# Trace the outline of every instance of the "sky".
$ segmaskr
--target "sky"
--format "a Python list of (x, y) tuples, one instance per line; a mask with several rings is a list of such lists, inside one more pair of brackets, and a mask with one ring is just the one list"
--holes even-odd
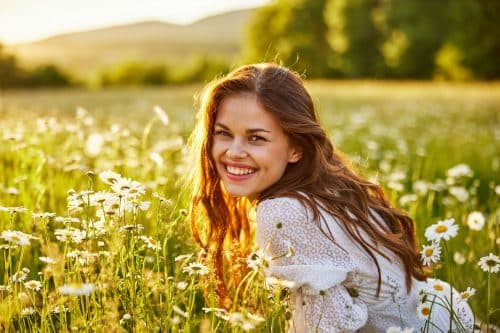
[(0, 43), (11, 44), (34, 41), (62, 33), (73, 32), (148, 20), (157, 20), (171, 23), (188, 24), (204, 17), (220, 13), (239, 9), (256, 7), (269, 2), (271, 0), (0, 0)]

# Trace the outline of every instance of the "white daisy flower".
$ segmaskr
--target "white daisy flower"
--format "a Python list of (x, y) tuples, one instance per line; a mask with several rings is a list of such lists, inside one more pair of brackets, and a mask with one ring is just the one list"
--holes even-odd
[(447, 170), (447, 176), (453, 178), (472, 177), (474, 173), (472, 169), (466, 164), (462, 163), (455, 166)]
[(259, 249), (258, 251), (252, 253), (248, 256), (246, 260), (248, 267), (254, 270), (257, 270), (261, 268), (265, 269), (269, 266), (269, 262), (273, 259), (268, 256), (267, 257), (265, 253), (263, 250)]
[(136, 197), (145, 194), (145, 188), (139, 182), (132, 180), (128, 178), (121, 178), (111, 185), (113, 190), (116, 194), (120, 196), (131, 197)]
[(32, 307), (26, 307), (28, 308), (23, 308), (21, 311), (21, 315), (24, 316), (26, 316), (31, 315), (35, 313), (35, 309)]
[(184, 281), (181, 281), (176, 284), (177, 289), (181, 290), (185, 290), (187, 288), (188, 284), (188, 283)]
[(469, 197), (469, 193), (468, 192), (464, 187), (459, 186), (449, 187), (449, 192), (460, 202), (465, 202), (467, 201)]
[(427, 228), (425, 232), (425, 236), (427, 240), (432, 241), (439, 242), (441, 239), (448, 240), (451, 238), (456, 236), (458, 232), (458, 225), (454, 224), (455, 220), (453, 218), (440, 221), (436, 224), (434, 224)]
[(426, 287), (426, 291), (434, 295), (448, 295), (449, 293), (449, 285), (446, 283), (440, 280), (436, 279), (427, 279)]
[(32, 280), (25, 282), (24, 285), (26, 288), (31, 290), (38, 291), (41, 289), (42, 285), (40, 281), (35, 280)]
[(477, 231), (482, 230), (485, 224), (485, 219), (482, 213), (477, 211), (476, 211), (469, 213), (467, 220), (467, 224), (471, 230), (475, 230)]
[(174, 260), (176, 262), (182, 261), (186, 259), (190, 259), (193, 255), (192, 253), (188, 254), (185, 254), (176, 256)]
[(100, 178), (105, 184), (112, 185), (120, 179), (123, 177), (119, 174), (109, 170), (107, 170), (102, 172), (99, 175)]
[(92, 294), (95, 290), (95, 288), (94, 284), (90, 283), (75, 283), (73, 284), (66, 284), (58, 288), (59, 293), (64, 294), (62, 295), (79, 296), (89, 295)]
[(188, 273), (190, 274), (188, 275), (205, 275), (209, 273), (209, 271), (208, 267), (200, 263), (194, 262), (195, 263), (190, 263), (188, 266), (183, 268), (183, 272)]
[(441, 252), (441, 249), (438, 243), (433, 242), (429, 245), (424, 245), (422, 251), (420, 252), (421, 254), (421, 259), (424, 265), (428, 266), (432, 263), (435, 263), (439, 261)]
[(460, 252), (455, 252), (453, 256), (453, 259), (455, 263), (459, 265), (463, 265), (466, 261), (466, 259), (464, 255)]
[(468, 299), (474, 295), (475, 295), (476, 289), (469, 287), (466, 290), (460, 293), (461, 297), (461, 298), (463, 301), (467, 301)]
[(481, 268), (483, 270), (487, 272), (496, 273), (500, 270), (500, 258), (492, 253), (491, 253), (487, 256), (481, 257), (478, 264)]
[(21, 246), (25, 246), (30, 244), (30, 240), (36, 240), (40, 238), (18, 231), (6, 230), (1, 232), (0, 238), (2, 238), (6, 241)]
[(420, 318), (426, 320), (428, 319), (431, 313), (431, 305), (426, 303), (422, 303), (424, 304), (420, 304), (417, 308), (417, 313)]

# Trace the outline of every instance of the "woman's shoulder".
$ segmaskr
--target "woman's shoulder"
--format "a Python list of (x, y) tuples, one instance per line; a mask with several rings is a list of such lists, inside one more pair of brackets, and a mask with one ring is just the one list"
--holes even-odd
[(305, 202), (299, 199), (302, 195), (297, 193), (297, 196), (281, 196), (268, 198), (261, 201), (257, 204), (257, 214), (267, 214), (271, 213), (275, 214), (280, 213), (290, 212), (302, 214), (305, 214), (308, 209)]

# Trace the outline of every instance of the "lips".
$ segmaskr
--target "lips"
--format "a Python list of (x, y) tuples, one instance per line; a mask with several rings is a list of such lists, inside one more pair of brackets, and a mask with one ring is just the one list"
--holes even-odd
[(229, 165), (230, 164), (224, 164), (224, 166), (226, 173), (227, 177), (232, 180), (243, 180), (248, 178), (252, 175), (257, 172), (257, 169), (244, 165), (237, 165), (233, 164)]

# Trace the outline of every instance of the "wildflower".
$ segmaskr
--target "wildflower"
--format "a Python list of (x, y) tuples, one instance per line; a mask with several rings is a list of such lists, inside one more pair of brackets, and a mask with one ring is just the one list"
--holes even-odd
[(94, 284), (90, 283), (75, 283), (73, 284), (66, 284), (58, 288), (59, 293), (64, 294), (62, 295), (79, 296), (89, 295), (94, 292), (95, 288)]
[(428, 293), (432, 295), (448, 295), (449, 293), (449, 285), (440, 280), (436, 279), (429, 278), (424, 288), (424, 292)]
[(176, 316), (172, 317), (171, 321), (172, 325), (174, 325), (175, 326), (180, 324), (181, 322), (181, 320), (179, 316)]
[(431, 263), (435, 263), (439, 261), (441, 252), (441, 249), (438, 243), (432, 243), (429, 245), (424, 245), (422, 251), (420, 252), (421, 254), (421, 261), (422, 259), (424, 265), (430, 265)]
[(53, 264), (57, 261), (56, 260), (50, 257), (41, 256), (40, 258), (39, 256), (39, 260), (45, 263), (49, 264)]
[(25, 246), (30, 244), (30, 240), (34, 240), (39, 238), (19, 231), (16, 231), (6, 230), (1, 233), (0, 238), (2, 238), (6, 241), (21, 246)]
[(56, 214), (54, 213), (48, 212), (45, 212), (41, 213), (32, 213), (32, 217), (36, 219), (39, 218), (41, 219), (46, 218), (51, 218), (56, 216)]
[(478, 264), (481, 268), (483, 270), (487, 272), (496, 273), (500, 270), (500, 258), (492, 253), (491, 253), (487, 256), (481, 257)]
[(105, 184), (112, 185), (120, 179), (123, 177), (119, 174), (109, 170), (107, 170), (102, 172), (99, 175), (100, 178)]
[(401, 206), (406, 206), (409, 204), (418, 200), (418, 198), (416, 194), (407, 194), (400, 197), (399, 202)]
[(177, 289), (181, 290), (185, 290), (187, 288), (188, 284), (187, 282), (183, 281), (179, 282), (176, 285)]
[(451, 238), (456, 236), (458, 232), (458, 225), (454, 224), (455, 220), (453, 218), (441, 221), (436, 224), (432, 225), (426, 229), (425, 233), (425, 237), (430, 241), (434, 241), (439, 242), (441, 239), (448, 240)]
[(419, 180), (414, 183), (413, 184), (413, 191), (419, 195), (423, 196), (423, 195), (427, 194), (427, 193), (429, 189), (429, 184), (425, 181)]
[(42, 285), (40, 281), (35, 280), (32, 280), (25, 282), (24, 285), (26, 288), (31, 290), (38, 291), (40, 290)]
[(473, 176), (473, 172), (471, 168), (466, 164), (459, 164), (447, 170), (447, 176), (453, 178), (471, 177)]
[(132, 180), (128, 178), (120, 178), (115, 182), (111, 186), (114, 192), (118, 195), (124, 197), (134, 197), (145, 194), (145, 188), (138, 182)]
[(81, 243), (85, 237), (85, 231), (75, 228), (68, 228), (64, 229), (56, 229), (54, 232), (56, 239), (62, 242), (73, 241), (71, 242), (77, 243)]
[(207, 266), (203, 265), (204, 264), (193, 262), (195, 263), (190, 263), (188, 266), (183, 268), (183, 272), (188, 273), (190, 274), (188, 275), (196, 275), (196, 274), (200, 275), (204, 275), (208, 274), (209, 270)]
[(476, 289), (469, 287), (466, 290), (460, 293), (461, 297), (461, 298), (463, 301), (467, 301), (468, 299), (474, 295), (475, 295)]
[(11, 282), (21, 282), (25, 280), (30, 272), (30, 271), (28, 268), (24, 267), (19, 271), (13, 274), (10, 278)]
[(469, 196), (469, 194), (465, 188), (459, 186), (449, 187), (449, 192), (460, 202), (464, 202), (468, 200)]
[(35, 313), (35, 309), (32, 307), (26, 307), (28, 308), (23, 308), (21, 311), (21, 315), (24, 316), (26, 316), (31, 315)]
[(252, 253), (248, 256), (246, 260), (248, 267), (254, 270), (258, 270), (260, 268), (267, 268), (269, 265), (269, 261), (273, 259), (265, 255), (264, 251), (263, 250), (259, 250), (257, 251)]
[(55, 222), (62, 223), (65, 225), (71, 223), (80, 223), (80, 220), (78, 218), (74, 217), (55, 217), (54, 220)]
[(477, 211), (476, 211), (469, 213), (467, 220), (467, 224), (471, 230), (475, 230), (478, 231), (482, 229), (484, 227), (485, 223), (485, 219), (482, 213)]
[(460, 252), (455, 252), (453, 258), (456, 264), (457, 263), (458, 265), (462, 265), (464, 264), (466, 260), (464, 255)]
[(425, 303), (421, 304), (417, 307), (417, 313), (420, 318), (426, 320), (428, 319), (431, 313), (431, 307), (429, 304)]
[(101, 134), (97, 133), (93, 133), (88, 136), (88, 137), (85, 144), (85, 148), (84, 150), (88, 157), (94, 158), (98, 156), (101, 152), (103, 148), (104, 142), (104, 138)]
[(161, 247), (159, 243), (154, 239), (150, 237), (146, 236), (139, 236), (140, 239), (145, 243), (147, 248), (154, 250), (161, 250)]
[(190, 254), (186, 254), (180, 255), (176, 257), (175, 258), (174, 260), (175, 262), (182, 261), (186, 259), (190, 259), (193, 255), (191, 252)]
[(0, 292), (10, 292), (12, 291), (12, 287), (9, 285), (0, 285)]
[(165, 111), (159, 106), (157, 104), (153, 109), (154, 112), (162, 123), (166, 126), (169, 124), (169, 118)]

